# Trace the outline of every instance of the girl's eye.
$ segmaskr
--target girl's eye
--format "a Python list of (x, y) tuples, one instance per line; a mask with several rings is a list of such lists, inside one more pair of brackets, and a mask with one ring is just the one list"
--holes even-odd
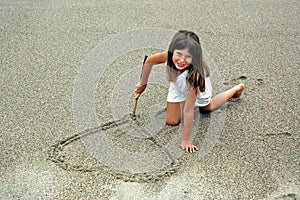
[(175, 52), (175, 55), (179, 57), (179, 58), (183, 58), (184, 56), (185, 59), (190, 61), (192, 58), (191, 56), (187, 55), (183, 55), (183, 54), (179, 52)]
[(191, 58), (191, 56), (186, 56), (186, 59), (190, 60)]

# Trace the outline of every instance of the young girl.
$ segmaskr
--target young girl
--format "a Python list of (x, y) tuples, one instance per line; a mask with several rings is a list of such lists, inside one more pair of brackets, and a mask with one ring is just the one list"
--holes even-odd
[(199, 149), (190, 142), (190, 134), (192, 129), (192, 125), (194, 117), (194, 107), (197, 106), (203, 111), (212, 111), (219, 107), (227, 101), (230, 100), (236, 101), (240, 97), (244, 89), (244, 84), (240, 84), (212, 98), (211, 99), (212, 93), (210, 86), (210, 71), (204, 60), (200, 43), (199, 38), (196, 34), (190, 31), (181, 30), (175, 34), (167, 51), (155, 54), (146, 59), (140, 81), (136, 86), (135, 91), (137, 94), (136, 98), (139, 98), (142, 92), (146, 89), (149, 76), (153, 65), (159, 64), (167, 62), (166, 72), (168, 81), (170, 82), (169, 90), (167, 99), (166, 120), (166, 124), (171, 125), (178, 125), (183, 115), (184, 118), (184, 131), (182, 141), (180, 146), (187, 152), (193, 152)]

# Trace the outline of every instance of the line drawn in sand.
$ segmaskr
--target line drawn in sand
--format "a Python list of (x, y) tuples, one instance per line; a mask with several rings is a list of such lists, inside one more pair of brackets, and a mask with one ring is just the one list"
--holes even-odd
[[(108, 173), (112, 173), (118, 176), (129, 177), (136, 177), (132, 180), (143, 179), (150, 177), (153, 179), (153, 174), (158, 173), (158, 177), (164, 174), (173, 174), (178, 166), (178, 160), (184, 153), (179, 146), (182, 132), (182, 125), (170, 129), (166, 126), (163, 118), (158, 118), (150, 114), (150, 122), (148, 127), (142, 127), (129, 116), (130, 111), (127, 103), (117, 103), (117, 100), (124, 99), (122, 102), (127, 102), (134, 89), (136, 77), (139, 77), (139, 71), (130, 71), (120, 78), (114, 89), (112, 96), (112, 114), (114, 119), (111, 121), (99, 126), (97, 119), (95, 104), (95, 93), (100, 79), (105, 77), (105, 70), (119, 57), (133, 51), (150, 48), (159, 49), (166, 49), (173, 36), (176, 31), (167, 29), (149, 28), (142, 28), (128, 31), (107, 39), (100, 44), (88, 55), (79, 71), (74, 85), (73, 96), (73, 111), (74, 120), (78, 133), (53, 145), (49, 151), (49, 159), (66, 169), (81, 171), (96, 171), (100, 167), (81, 168), (77, 166), (66, 165), (63, 159), (59, 159), (59, 152), (63, 151), (64, 147), (76, 141), (81, 140), (84, 144), (87, 151), (104, 166)], [(222, 132), (226, 116), (226, 107), (223, 107), (218, 110), (211, 113), (210, 118), (209, 126), (203, 137), (203, 144), (199, 145), (200, 149), (197, 153), (200, 159), (208, 155), (212, 150)], [(157, 148), (153, 151), (145, 152), (132, 152), (117, 146), (106, 136), (106, 132), (112, 129), (121, 129), (128, 135), (150, 141)], [(216, 94), (223, 90), (224, 87), (222, 77), (218, 72), (214, 62), (203, 47), (203, 52), (212, 72), (213, 86)], [(168, 142), (162, 145), (158, 144), (154, 136), (166, 131), (170, 131), (177, 136), (171, 138)], [(161, 71), (155, 76), (152, 76), (151, 83), (167, 87), (164, 82), (165, 77)], [(191, 139), (192, 141), (198, 129), (198, 123), (194, 123)], [(195, 120), (199, 119), (199, 115), (195, 115)], [(124, 113), (129, 113), (125, 117)]]

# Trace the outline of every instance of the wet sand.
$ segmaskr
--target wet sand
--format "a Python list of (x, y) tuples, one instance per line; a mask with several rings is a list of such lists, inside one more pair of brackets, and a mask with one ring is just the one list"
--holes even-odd
[[(1, 135), (0, 140), (1, 158), (0, 199), (300, 199), (299, 104), (299, 36), (300, 5), (299, 1), (208, 1), (155, 1), (151, 2), (142, 0), (132, 2), (112, 0), (99, 2), (43, 1), (36, 3), (25, 1), (1, 1), (1, 8)], [(194, 141), (202, 150), (194, 154), (186, 154), (178, 153), (162, 160), (163, 166), (153, 171), (145, 169), (145, 173), (133, 174), (119, 169), (130, 165), (133, 160), (128, 159), (124, 166), (109, 167), (98, 160), (103, 158), (112, 162), (111, 151), (104, 152), (92, 151), (91, 146), (103, 142), (97, 135), (98, 131), (82, 134), (82, 128), (78, 123), (78, 114), (74, 110), (78, 100), (74, 96), (82, 67), (92, 51), (104, 42), (131, 30), (142, 30), (146, 28), (158, 28), (164, 30), (175, 30), (186, 29), (194, 31), (200, 36), (203, 47), (215, 65), (213, 89), (216, 94), (222, 88), (227, 89), (241, 82), (245, 83), (246, 88), (239, 102), (230, 102), (214, 114), (201, 114)], [(99, 77), (95, 94), (95, 109), (98, 129), (108, 133), (106, 139), (125, 151), (146, 153), (160, 150), (169, 151), (163, 147), (181, 132), (179, 128), (164, 127), (150, 138), (136, 138), (116, 129), (116, 117), (112, 117), (112, 111), (118, 112), (113, 103), (121, 104), (113, 92), (119, 90), (115, 88), (127, 75), (134, 74), (133, 83), (128, 80), (128, 85), (133, 84), (138, 80), (140, 66), (145, 54), (149, 55), (158, 51), (157, 47), (153, 47), (124, 52), (111, 63), (105, 72), (106, 78)], [(127, 112), (117, 115), (124, 123), (122, 130), (129, 130), (131, 126), (143, 128), (155, 117), (163, 120), (166, 89), (157, 84), (152, 84), (139, 100), (137, 109), (138, 119), (134, 122)], [(215, 120), (220, 114), (223, 121), (212, 140), (206, 140), (208, 131), (217, 124)], [(129, 97), (125, 105), (133, 105), (133, 94), (121, 94)], [(212, 149), (208, 149), (207, 141), (213, 141)], [(131, 88), (124, 88), (125, 93), (131, 90)], [(131, 134), (139, 132), (136, 128)]]

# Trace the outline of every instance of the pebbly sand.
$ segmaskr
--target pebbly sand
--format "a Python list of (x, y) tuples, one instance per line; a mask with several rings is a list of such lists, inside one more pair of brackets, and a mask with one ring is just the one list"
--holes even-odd
[[(0, 199), (208, 199), (300, 199), (299, 89), (300, 1), (291, 1), (183, 1), (120, 1), (114, 0), (97, 2), (91, 1), (31, 1), (0, 1), (1, 16), (1, 138), (1, 172)], [(119, 57), (113, 58), (115, 48), (88, 60), (92, 52), (103, 43), (133, 30), (145, 31), (158, 28), (163, 33), (185, 29), (195, 31), (200, 37), (204, 48), (215, 67), (213, 88), (215, 93), (242, 82), (247, 86), (239, 102), (229, 102), (214, 114), (200, 114), (194, 141), (202, 150), (194, 154), (172, 153), (165, 146), (178, 136), (181, 127), (150, 126), (158, 133), (149, 138), (135, 137), (154, 119), (159, 119), (158, 123), (163, 122), (166, 88), (154, 82), (138, 101), (137, 120), (133, 121), (129, 114), (133, 105), (133, 88), (128, 86), (137, 82), (143, 57), (159, 51), (161, 47), (139, 48), (124, 52)], [(78, 83), (85, 61), (94, 62), (103, 57), (113, 60), (103, 72), (105, 78), (99, 78), (95, 88), (94, 101), (85, 101), (85, 96), (75, 96), (87, 93), (91, 79), (86, 80), (87, 87), (81, 91)], [(80, 118), (85, 111), (86, 106), (95, 112), (96, 122)], [(123, 155), (122, 152), (139, 153), (146, 155), (136, 161)], [(163, 150), (159, 161), (151, 163), (156, 157), (150, 157), (148, 153)], [(122, 44), (138, 43), (139, 37), (131, 41), (120, 40), (115, 42)], [(159, 34), (154, 33), (140, 36), (145, 40)], [(126, 102), (118, 102), (118, 95), (121, 91)], [(108, 144), (115, 144), (102, 151), (98, 147)], [(85, 123), (95, 131), (84, 132)], [(99, 131), (106, 134), (107, 144), (100, 136)], [(81, 112), (75, 109), (81, 102), (83, 106)], [(159, 76), (162, 71), (158, 71), (152, 80)], [(155, 163), (157, 170), (149, 169)], [(125, 158), (124, 164), (116, 162)], [(162, 37), (162, 42), (170, 40)], [(93, 67), (90, 74), (93, 79)], [(127, 80), (125, 85), (120, 80)], [(109, 163), (104, 164), (101, 159)]]

